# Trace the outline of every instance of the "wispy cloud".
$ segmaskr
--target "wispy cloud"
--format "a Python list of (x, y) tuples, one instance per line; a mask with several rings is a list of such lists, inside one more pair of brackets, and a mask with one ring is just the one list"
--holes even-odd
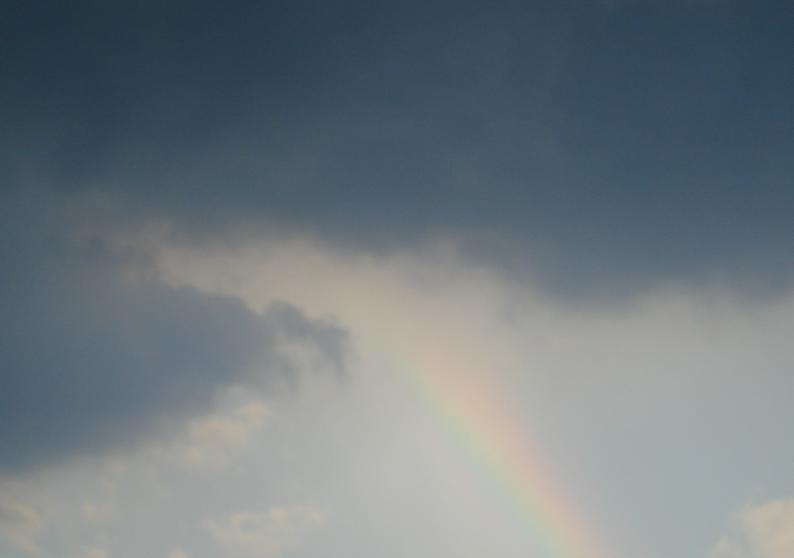
[(794, 499), (780, 499), (756, 506), (747, 507), (739, 513), (734, 531), (719, 541), (711, 555), (711, 558), (789, 558), (794, 555)]
[(265, 512), (242, 512), (233, 514), (223, 520), (209, 520), (206, 524), (207, 530), (227, 555), (237, 557), (278, 558), (297, 549), (303, 544), (305, 537), (310, 536), (313, 531), (323, 526), (326, 521), (324, 513), (315, 508), (307, 506), (291, 506), (287, 507), (273, 507)]
[(41, 513), (29, 505), (14, 498), (0, 490), (0, 537), (17, 549), (31, 556), (36, 556), (40, 555), (37, 538), (44, 526), (44, 521)]

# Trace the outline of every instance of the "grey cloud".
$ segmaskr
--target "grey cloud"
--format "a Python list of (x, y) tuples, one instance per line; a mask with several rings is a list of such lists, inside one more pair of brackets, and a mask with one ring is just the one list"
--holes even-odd
[(792, 269), (789, 247), (792, 242), (794, 107), (790, 93), (794, 64), (788, 3), (593, 2), (360, 2), (179, 2), (143, 2), (116, 4), (31, 2), (2, 17), (8, 64), (2, 80), (8, 182), (32, 174), (66, 192), (103, 192), (119, 199), (127, 211), (165, 214), (195, 232), (224, 228), (241, 220), (310, 231), (349, 247), (379, 251), (410, 244), (435, 233), (453, 233), (464, 239), (469, 254), (538, 278), (549, 291), (568, 297), (629, 294), (662, 281), (715, 280), (767, 293), (789, 286)]
[(83, 454), (124, 446), (155, 433), (165, 420), (184, 418), (208, 410), (217, 391), (234, 384), (278, 385), (279, 381), (293, 383), (297, 371), (283, 348), (288, 344), (313, 348), (333, 366), (343, 367), (344, 332), (331, 323), (309, 319), (296, 308), (282, 302), (258, 315), (236, 299), (203, 293), (190, 288), (169, 286), (150, 277), (129, 278), (127, 257), (109, 252), (101, 238), (75, 240), (62, 212), (39, 202), (21, 203), (18, 196), (2, 196), (3, 235), (0, 244), (2, 262), (0, 336), (0, 474), (23, 472)]

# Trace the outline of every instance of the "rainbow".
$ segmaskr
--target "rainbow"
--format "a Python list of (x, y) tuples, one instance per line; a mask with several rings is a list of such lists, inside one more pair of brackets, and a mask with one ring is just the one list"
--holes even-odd
[(437, 368), (429, 369), (401, 359), (403, 368), (420, 397), (433, 409), (473, 456), (483, 463), (496, 480), (532, 533), (534, 545), (544, 549), (543, 558), (606, 558), (610, 555), (603, 550), (603, 545), (581, 518), (540, 457), (540, 452), (534, 447), (509, 414), (503, 400), (483, 385), (482, 379), (472, 378), (464, 374), (440, 373)]

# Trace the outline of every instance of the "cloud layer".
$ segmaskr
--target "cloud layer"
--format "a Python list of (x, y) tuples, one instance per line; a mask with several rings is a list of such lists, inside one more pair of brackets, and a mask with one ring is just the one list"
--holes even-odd
[(1, 319), (0, 368), (0, 472), (29, 470), (86, 451), (126, 445), (169, 419), (177, 419), (208, 409), (216, 392), (238, 383), (259, 384), (295, 375), (288, 346), (311, 348), (333, 367), (340, 367), (345, 336), (335, 325), (309, 320), (296, 308), (281, 302), (259, 315), (234, 298), (202, 293), (192, 288), (165, 285), (134, 258), (114, 253), (100, 236), (75, 241), (75, 231), (66, 226), (61, 212), (41, 204), (20, 201), (17, 196), (5, 196), (3, 214), (4, 235), (0, 239), (0, 256), (4, 263), (4, 278), (0, 285)]
[(564, 295), (627, 294), (664, 281), (717, 281), (761, 291), (778, 290), (791, 279), (792, 204), (790, 149), (794, 108), (788, 91), (794, 65), (790, 33), (779, 14), (785, 3), (772, 2), (757, 10), (751, 3), (634, 2), (614, 3), (498, 2), (487, 7), (467, 2), (347, 3), (331, 6), (324, 2), (233, 2), (220, 9), (212, 2), (142, 2), (106, 7), (94, 2), (27, 4), (5, 19), (2, 31), (14, 62), (5, 70), (2, 92), (6, 172), (11, 181), (30, 173), (59, 189), (98, 192), (121, 199), (126, 211), (165, 214), (199, 230), (245, 222), (311, 231), (344, 244), (379, 251), (429, 236), (454, 234), (466, 239), (471, 255), (541, 279), (548, 290)]

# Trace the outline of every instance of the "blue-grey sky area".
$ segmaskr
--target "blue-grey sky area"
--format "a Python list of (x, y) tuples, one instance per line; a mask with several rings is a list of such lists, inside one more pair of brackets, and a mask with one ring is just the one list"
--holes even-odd
[(794, 349), (789, 341), (794, 322), (794, 4), (786, 1), (690, 0), (335, 2), (330, 1), (31, 1), (0, 4), (0, 556), (16, 558), (305, 558), (312, 556), (402, 558), (790, 558), (794, 553)]

